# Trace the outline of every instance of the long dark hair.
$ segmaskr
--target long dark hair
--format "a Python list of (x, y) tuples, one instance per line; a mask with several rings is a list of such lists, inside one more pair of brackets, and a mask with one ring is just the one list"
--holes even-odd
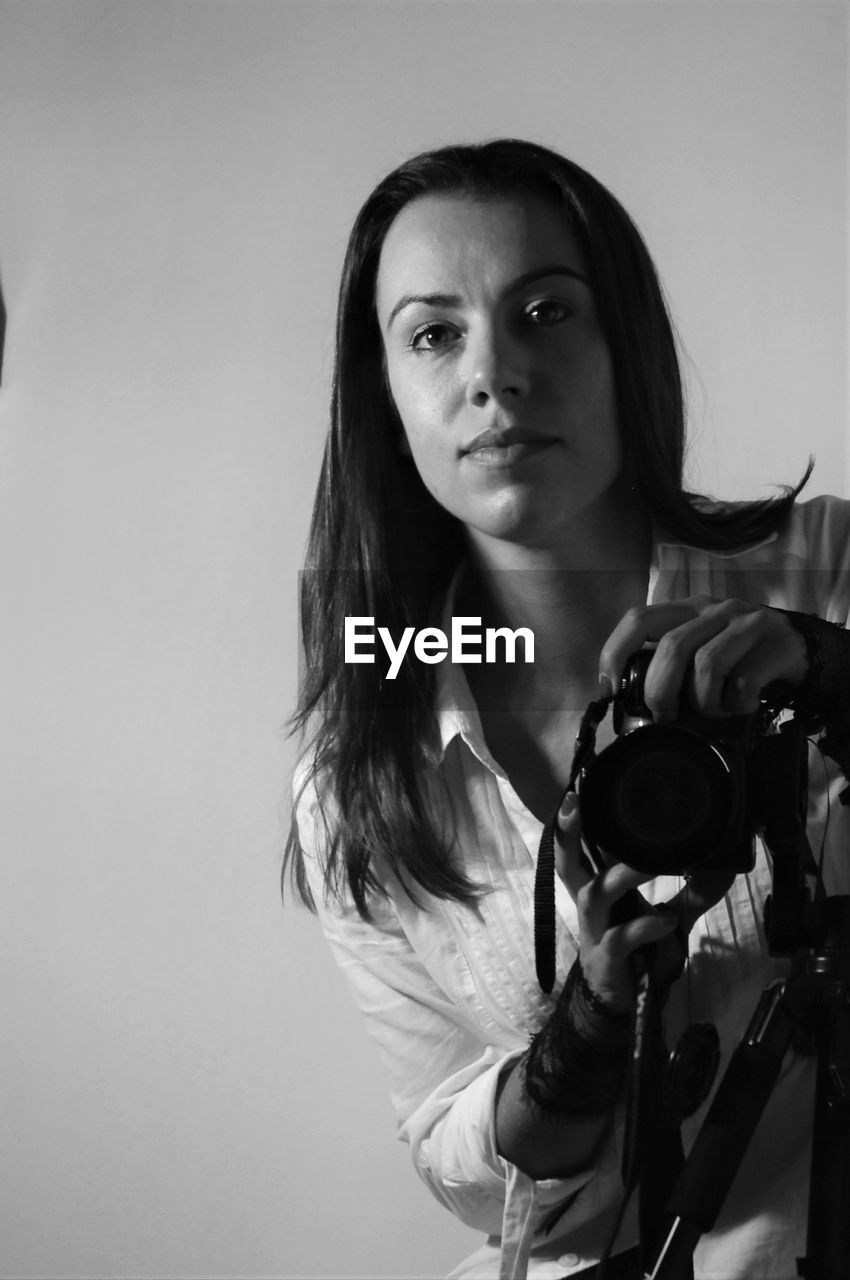
[[(344, 618), (367, 615), (397, 636), (406, 625), (421, 628), (463, 554), (462, 527), (435, 502), (398, 446), (399, 424), (385, 384), (382, 342), (375, 306), (375, 286), (381, 248), (390, 225), (408, 202), (428, 194), (461, 194), (480, 198), (537, 194), (555, 201), (571, 228), (588, 269), (601, 325), (612, 357), (619, 417), (630, 428), (626, 447), (635, 483), (656, 524), (671, 538), (708, 549), (735, 549), (777, 530), (810, 473), (779, 497), (717, 509), (682, 488), (685, 424), (681, 378), (673, 330), (654, 265), (637, 228), (612, 193), (581, 167), (541, 145), (503, 138), (482, 144), (450, 146), (413, 157), (381, 180), (360, 211), (348, 242), (339, 294), (331, 419), (314, 506), (300, 597), (305, 669), (292, 729), (303, 731), (316, 719), (302, 785), (315, 788), (326, 824), (323, 858), (327, 889), (350, 893), (363, 918), (368, 918), (370, 894), (382, 891), (380, 864), (391, 867), (415, 898), (417, 886), (438, 896), (471, 901), (477, 890), (452, 862), (446, 839), (435, 829), (425, 791), (437, 782), (433, 762), (433, 670), (422, 663), (403, 663), (395, 681), (384, 680), (379, 664), (346, 664), (343, 660)], [(284, 856), (301, 899), (313, 906), (294, 819)]]

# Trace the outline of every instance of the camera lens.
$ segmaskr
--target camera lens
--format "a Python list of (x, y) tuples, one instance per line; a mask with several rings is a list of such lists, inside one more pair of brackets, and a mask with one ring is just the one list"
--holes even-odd
[(591, 760), (582, 777), (579, 792), (582, 828), (587, 840), (614, 859), (650, 874), (680, 874), (703, 862), (722, 846), (741, 807), (735, 782), (724, 756), (703, 736), (677, 726), (648, 725), (619, 738), (599, 756)]
[(638, 757), (623, 772), (611, 798), (618, 823), (639, 842), (664, 847), (671, 844), (684, 846), (699, 838), (701, 832), (710, 820), (711, 807), (714, 797), (710, 779), (705, 769), (687, 755), (656, 749)]

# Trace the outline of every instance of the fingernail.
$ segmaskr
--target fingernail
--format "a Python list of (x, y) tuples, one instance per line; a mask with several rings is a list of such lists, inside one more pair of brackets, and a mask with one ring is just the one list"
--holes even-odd
[(568, 822), (572, 816), (576, 813), (578, 806), (578, 800), (575, 792), (570, 792), (566, 794), (561, 803), (558, 814), (558, 822), (561, 824)]
[(729, 701), (731, 711), (740, 714), (752, 713), (757, 710), (759, 702), (759, 692), (744, 678), (740, 678), (735, 681)]
[(611, 680), (608, 675), (600, 672), (598, 680), (598, 697), (602, 699), (609, 699), (613, 697), (613, 685)]

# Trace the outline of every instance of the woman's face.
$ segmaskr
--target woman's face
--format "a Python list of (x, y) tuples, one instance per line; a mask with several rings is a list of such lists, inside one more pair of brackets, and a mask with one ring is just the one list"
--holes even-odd
[(541, 197), (476, 199), (450, 195), (421, 197), (406, 206), (392, 223), (382, 248), (376, 288), (377, 313), (384, 342), (387, 380), (404, 429), (406, 443), (426, 487), (445, 509), (462, 521), (474, 542), (498, 539), (536, 547), (554, 546), (576, 535), (575, 519), (603, 501), (621, 469), (622, 459), (611, 358), (601, 330), (584, 263), (568, 225), (555, 206)]

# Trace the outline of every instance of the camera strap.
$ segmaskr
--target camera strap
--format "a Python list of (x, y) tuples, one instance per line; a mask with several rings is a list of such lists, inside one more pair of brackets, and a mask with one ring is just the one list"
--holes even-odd
[[(558, 815), (563, 800), (563, 796), (553, 815), (545, 825), (539, 843), (534, 885), (534, 927), (536, 972), (541, 989), (548, 995), (553, 989), (556, 969), (555, 844)], [(591, 702), (583, 715), (576, 740), (570, 772), (564, 796), (575, 791), (579, 773), (594, 751), (597, 729), (607, 713), (612, 698), (603, 698)]]

